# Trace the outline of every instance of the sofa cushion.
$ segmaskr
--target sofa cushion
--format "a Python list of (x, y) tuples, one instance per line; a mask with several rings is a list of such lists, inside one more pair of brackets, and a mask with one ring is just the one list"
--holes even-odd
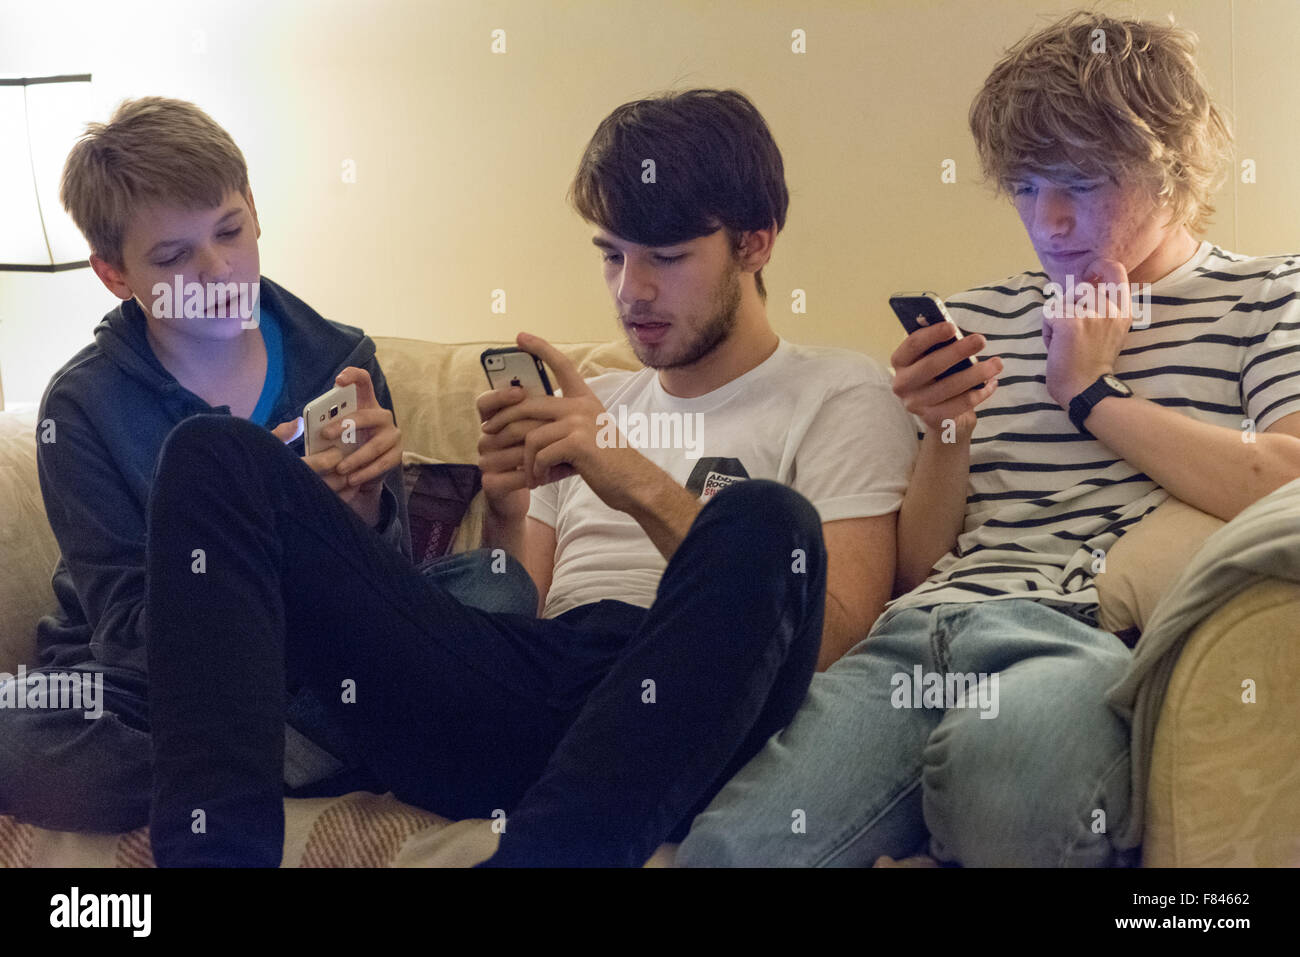
[(1171, 497), (1118, 539), (1105, 558), (1105, 569), (1096, 579), (1099, 596), (1099, 621), (1103, 628), (1124, 637), (1136, 637), (1144, 628), (1157, 604), (1210, 535), (1224, 525), (1223, 521)]

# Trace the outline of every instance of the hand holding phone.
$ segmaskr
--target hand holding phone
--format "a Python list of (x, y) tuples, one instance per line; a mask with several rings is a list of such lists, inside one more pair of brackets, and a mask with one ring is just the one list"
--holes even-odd
[(380, 505), (385, 477), (402, 463), (403, 441), (392, 412), (379, 403), (369, 372), (365, 368), (349, 367), (337, 374), (335, 387), (307, 404), (303, 411), (305, 463), (347, 504), (371, 526), (375, 526), (380, 516)]
[(962, 435), (969, 437), (976, 420), (974, 409), (991, 395), (998, 385), (995, 377), (1002, 369), (1002, 360), (996, 356), (975, 363), (973, 357), (987, 344), (983, 336), (964, 337), (952, 321), (938, 296), (933, 293), (896, 293), (889, 302), (909, 335), (890, 358), (895, 371), (893, 390), (910, 412), (922, 419), (930, 431), (942, 431), (950, 421)]
[[(510, 527), (522, 522), (529, 505), (529, 484), (527, 475), (522, 469), (525, 453), (522, 437), (545, 422), (523, 419), (514, 422), (506, 434), (481, 435), (479, 443), (479, 464), (489, 519), (499, 526)], [(509, 406), (532, 397), (554, 395), (545, 367), (539, 358), (515, 346), (486, 349), (480, 359), (491, 390), (478, 397), (477, 406), (480, 421), (485, 422)], [(514, 387), (523, 388), (523, 398), (512, 398), (508, 391)]]

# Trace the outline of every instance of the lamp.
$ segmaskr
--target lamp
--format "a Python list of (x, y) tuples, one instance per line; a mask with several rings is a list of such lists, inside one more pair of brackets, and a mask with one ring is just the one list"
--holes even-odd
[(0, 271), (55, 272), (89, 266), (87, 244), (58, 201), (59, 177), (68, 152), (81, 133), (87, 114), (90, 74), (33, 77), (0, 77)]

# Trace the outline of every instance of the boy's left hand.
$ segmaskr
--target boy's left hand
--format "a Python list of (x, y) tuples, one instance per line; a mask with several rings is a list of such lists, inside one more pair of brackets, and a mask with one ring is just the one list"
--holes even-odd
[(1047, 386), (1052, 399), (1067, 410), (1072, 399), (1091, 385), (1101, 376), (1113, 372), (1124, 341), (1132, 324), (1130, 292), (1126, 268), (1118, 261), (1099, 258), (1089, 263), (1083, 272), (1084, 280), (1075, 286), (1076, 300), (1088, 285), (1093, 293), (1093, 307), (1077, 302), (1068, 304), (1070, 314), (1054, 318), (1044, 313), (1042, 333), (1047, 356), (1046, 367)]

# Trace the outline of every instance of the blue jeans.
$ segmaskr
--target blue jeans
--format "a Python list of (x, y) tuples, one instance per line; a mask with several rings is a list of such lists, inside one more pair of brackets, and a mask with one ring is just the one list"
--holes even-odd
[[(681, 865), (871, 866), (879, 856), (904, 857), (926, 849), (939, 860), (970, 866), (1096, 866), (1129, 863), (1132, 856), (1111, 842), (1130, 810), (1129, 726), (1105, 704), (1105, 692), (1125, 673), (1132, 655), (1119, 639), (1053, 607), (1031, 600), (1002, 600), (901, 611), (888, 618), (824, 674), (816, 675), (802, 709), (697, 817), (676, 858)], [(986, 694), (936, 691), (931, 677), (968, 674)]]
[[(103, 715), (88, 721), (82, 710), (0, 708), (0, 814), (13, 815), (24, 822), (54, 830), (123, 833), (147, 824), (152, 780), (151, 742), (148, 717), (147, 678), (134, 672), (98, 668), (93, 662), (70, 668), (45, 668), (28, 671), (27, 684), (37, 681), (39, 673), (78, 671), (103, 675)], [(309, 689), (296, 692), (288, 703), (283, 777), (294, 795), (303, 796), (336, 793), (372, 785), (369, 778), (358, 773), (354, 763), (339, 759), (349, 749)], [(491, 573), (502, 565), (485, 549), (435, 560), (419, 570), (467, 604), (489, 611), (533, 615), (537, 604), (537, 591), (522, 565), (508, 558), (503, 572)]]

